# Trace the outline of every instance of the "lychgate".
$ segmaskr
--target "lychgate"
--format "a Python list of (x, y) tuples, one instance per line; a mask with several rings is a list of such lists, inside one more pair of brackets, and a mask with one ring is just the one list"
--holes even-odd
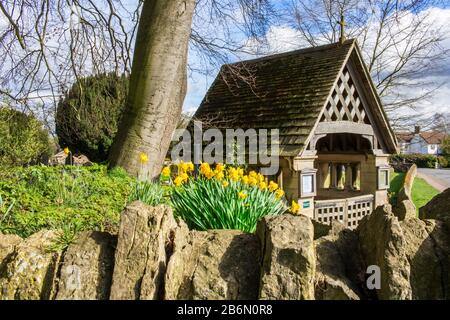
[(382, 106), (381, 101), (362, 58), (361, 52), (355, 39), (344, 42), (289, 52), (223, 66), (195, 115), (195, 119), (202, 121), (210, 127), (222, 129), (230, 128), (279, 129), (279, 172), (267, 179), (279, 181), (289, 200), (298, 200), (302, 213), (320, 222), (329, 224), (332, 220), (339, 220), (354, 229), (362, 217), (371, 213), (374, 207), (388, 202), (389, 173), (388, 156), (397, 151), (397, 142)]

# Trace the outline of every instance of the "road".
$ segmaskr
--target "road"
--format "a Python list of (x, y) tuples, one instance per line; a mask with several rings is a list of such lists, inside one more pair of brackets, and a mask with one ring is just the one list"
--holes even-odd
[(419, 167), (417, 176), (424, 179), (432, 186), (441, 192), (448, 188), (450, 188), (450, 169), (430, 169), (420, 168)]

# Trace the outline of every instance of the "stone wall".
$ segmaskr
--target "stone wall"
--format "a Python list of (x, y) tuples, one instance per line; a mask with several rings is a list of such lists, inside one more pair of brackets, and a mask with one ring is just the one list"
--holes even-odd
[[(423, 220), (415, 218), (399, 219), (389, 206), (380, 207), (371, 215), (363, 219), (357, 230), (352, 231), (335, 222), (328, 228), (323, 228), (304, 216), (285, 215), (265, 218), (258, 225), (256, 234), (248, 234), (233, 230), (190, 231), (184, 223), (175, 219), (169, 207), (150, 207), (135, 201), (122, 212), (119, 234), (115, 235), (99, 232), (82, 232), (71, 246), (62, 252), (55, 252), (49, 249), (57, 234), (44, 230), (26, 239), (0, 233), (0, 299), (168, 299), (318, 299), (331, 300), (352, 299), (450, 299), (449, 269), (450, 263), (450, 241), (447, 214), (434, 214), (436, 218)], [(374, 291), (368, 290), (365, 284), (368, 265), (378, 265), (381, 271), (381, 289)]]
[(403, 185), (399, 191), (397, 198), (396, 204), (394, 205), (393, 212), (398, 218), (401, 221), (412, 218), (413, 219), (417, 217), (417, 211), (412, 199), (412, 189), (417, 172), (417, 167), (414, 163), (406, 172), (404, 180)]

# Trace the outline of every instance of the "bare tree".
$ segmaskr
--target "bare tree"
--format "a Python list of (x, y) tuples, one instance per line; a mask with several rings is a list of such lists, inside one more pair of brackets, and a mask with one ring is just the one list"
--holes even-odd
[(370, 72), (392, 122), (395, 127), (409, 125), (408, 120), (409, 116), (404, 116), (406, 109), (415, 109), (425, 100), (431, 97), (442, 84), (427, 81), (424, 75), (431, 71), (436, 61), (447, 58), (449, 51), (441, 46), (445, 36), (425, 10), (434, 2), (430, 0), (296, 0), (290, 0), (286, 8), (286, 15), (288, 23), (299, 32), (300, 42), (314, 46), (338, 41), (340, 36), (340, 29), (339, 22), (343, 13), (345, 20), (345, 37), (350, 38), (357, 38)]
[(43, 117), (48, 127), (52, 130), (57, 101), (61, 96), (79, 77), (113, 71), (117, 73), (129, 73), (131, 69), (132, 44), (134, 40), (142, 1), (137, 1), (135, 6), (127, 7), (118, 0), (42, 0), (38, 1), (24, 0), (7, 0), (0, 3), (0, 18), (4, 23), (0, 25), (0, 95), (10, 104), (22, 109), (37, 113)]
[[(111, 160), (113, 165), (121, 165), (135, 175), (139, 169), (135, 155), (138, 151), (154, 155), (154, 167), (146, 169), (150, 176), (155, 175), (165, 153), (167, 138), (176, 124), (185, 94), (184, 81), (186, 62), (185, 41), (191, 40), (191, 51), (200, 57), (201, 65), (191, 65), (189, 70), (207, 74), (219, 65), (228, 62), (245, 49), (242, 39), (257, 39), (265, 34), (272, 9), (269, 0), (192, 0), (148, 1), (138, 0), (125, 2), (117, 0), (6, 0), (1, 2), (0, 47), (0, 94), (7, 103), (43, 115), (48, 127), (52, 129), (57, 99), (81, 77), (114, 71), (118, 74), (133, 72), (127, 110)], [(177, 21), (180, 7), (185, 7), (186, 17), (190, 16), (190, 11), (195, 3), (195, 10), (192, 28), (190, 19)], [(148, 19), (158, 20), (161, 14), (171, 23), (153, 25)], [(139, 22), (141, 39), (137, 41), (136, 53), (134, 46)], [(172, 40), (168, 48), (169, 42), (157, 36), (165, 35)], [(174, 71), (169, 67), (170, 62), (179, 68)], [(179, 30), (182, 34), (174, 36), (172, 30)], [(160, 100), (150, 97), (152, 91)], [(154, 62), (155, 57), (159, 57), (160, 64)], [(146, 17), (140, 19), (142, 9)], [(189, 31), (185, 40), (185, 30)], [(160, 73), (169, 70), (169, 74)], [(183, 26), (177, 29), (182, 21)], [(129, 156), (135, 160), (127, 160)]]
[[(123, 167), (131, 174), (151, 179), (158, 177), (170, 144), (172, 134), (179, 119), (186, 92), (186, 80), (188, 45), (189, 37), (192, 33), (192, 17), (194, 12), (195, 0), (158, 0), (144, 3), (135, 49), (134, 61), (131, 76), (130, 87), (125, 112), (110, 154), (110, 165)], [(240, 7), (249, 12), (243, 11), (241, 17), (231, 19), (242, 19), (245, 30), (249, 29), (249, 35), (256, 36), (261, 32), (256, 28), (263, 25), (258, 14), (261, 10), (259, 4), (264, 1), (238, 0)], [(226, 2), (210, 1), (211, 10), (210, 17), (218, 13), (222, 14), (231, 8), (223, 7)], [(222, 45), (217, 45), (217, 41), (198, 37), (197, 41), (203, 45), (211, 52), (218, 48), (223, 49)], [(146, 163), (142, 163), (140, 155), (149, 155), (150, 161)], [(229, 35), (232, 31), (222, 26), (222, 34)], [(232, 47), (228, 46), (227, 50), (232, 51)]]
[[(81, 77), (111, 72), (130, 75), (137, 28), (144, 0), (131, 0), (126, 2), (117, 0), (5, 0), (0, 3), (0, 92), (0, 98), (3, 102), (39, 115), (46, 123), (48, 128), (53, 131), (57, 100)], [(197, 0), (190, 38), (190, 52), (199, 58), (187, 67), (191, 73), (198, 72), (209, 76), (219, 65), (229, 62), (245, 51), (242, 38), (261, 38), (265, 33), (274, 13), (269, 0)]]

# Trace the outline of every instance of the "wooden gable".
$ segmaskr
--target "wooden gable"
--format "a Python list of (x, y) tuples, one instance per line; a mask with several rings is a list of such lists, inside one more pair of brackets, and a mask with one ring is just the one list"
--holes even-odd
[(360, 50), (355, 42), (334, 83), (321, 113), (318, 121), (307, 142), (309, 147), (303, 150), (301, 154), (308, 154), (310, 150), (314, 150), (316, 141), (327, 134), (336, 133), (351, 133), (358, 134), (368, 139), (374, 149), (386, 154), (397, 152), (397, 141), (388, 121), (375, 87), (364, 63), (361, 57)]
[(358, 123), (362, 123), (371, 125), (367, 110), (367, 106), (362, 101), (348, 67), (346, 66), (339, 76), (338, 80), (335, 85), (332, 93), (329, 98), (321, 118), (320, 122), (347, 121)]

